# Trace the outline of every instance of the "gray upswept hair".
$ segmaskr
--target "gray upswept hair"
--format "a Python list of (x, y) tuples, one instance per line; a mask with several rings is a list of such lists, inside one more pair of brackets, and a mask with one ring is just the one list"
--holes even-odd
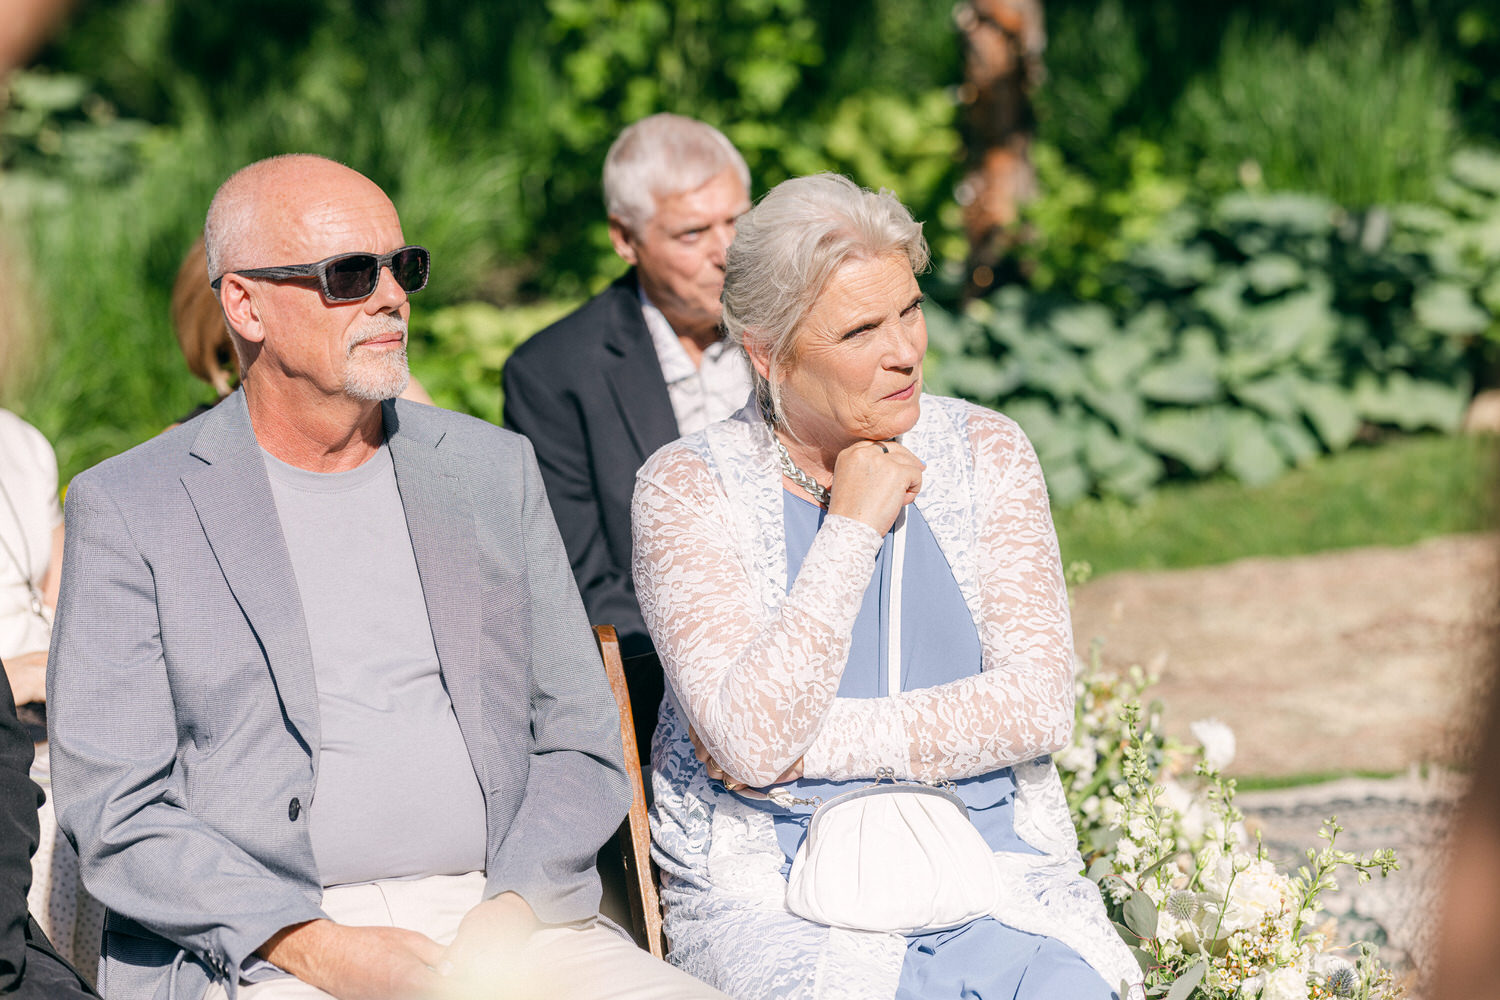
[(695, 119), (664, 112), (639, 120), (623, 130), (610, 147), (603, 167), (603, 187), (606, 212), (635, 234), (656, 214), (656, 197), (696, 190), (727, 169), (733, 169), (749, 192), (751, 176), (743, 156), (718, 129)]
[(790, 179), (776, 186), (736, 223), (735, 237), (728, 249), (722, 300), (722, 322), (727, 338), (743, 350), (747, 341), (765, 348), (770, 360), (769, 380), (751, 366), (756, 396), (762, 410), (781, 423), (779, 374), (792, 364), (796, 334), (833, 273), (847, 261), (903, 254), (916, 274), (926, 270), (931, 256), (921, 226), (890, 190), (870, 191), (833, 172)]

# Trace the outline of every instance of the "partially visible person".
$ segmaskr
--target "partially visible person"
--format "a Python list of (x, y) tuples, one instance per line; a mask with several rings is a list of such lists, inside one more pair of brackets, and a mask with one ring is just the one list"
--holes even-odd
[(725, 255), (738, 216), (749, 208), (749, 171), (742, 156), (722, 133), (703, 122), (663, 112), (628, 126), (610, 147), (603, 169), (604, 197), (613, 247), (631, 269), (581, 308), (527, 340), (509, 359), (503, 372), (505, 426), (526, 435), (533, 443), (548, 492), (591, 623), (614, 625), (620, 637), (640, 746), (645, 753), (662, 694), (662, 679), (636, 599), (631, 574), (630, 498), (637, 469), (656, 448), (736, 412), (750, 395), (750, 374), (742, 355), (722, 338), (719, 326)]
[(44, 793), (28, 776), (33, 754), (32, 739), (14, 711), (12, 692), (0, 671), (0, 995), (21, 1000), (65, 1000), (98, 996), (74, 967), (55, 951), (45, 932), (28, 910), (28, 891), (32, 878), (31, 856), (39, 844), (38, 810)]
[[(672, 961), (735, 997), (969, 998), (973, 1000), (1099, 1000), (1139, 989), (1140, 970), (1111, 925), (1096, 888), (1086, 877), (1052, 754), (1069, 745), (1073, 715), (1073, 651), (1066, 592), (1042, 472), (1019, 426), (997, 412), (921, 392), (927, 336), (917, 275), (929, 258), (921, 227), (891, 194), (865, 191), (843, 177), (821, 175), (785, 181), (740, 220), (728, 257), (723, 302), (726, 334), (747, 353), (755, 374), (756, 400), (735, 415), (656, 452), (638, 474), (634, 508), (636, 589), (669, 683), (653, 748), (655, 854), (661, 866)], [(808, 832), (815, 805), (887, 778), (943, 784), (961, 799), (969, 817), (948, 827), (971, 855), (956, 882), (982, 886), (959, 917), (878, 924), (818, 920), (822, 905), (795, 908), (789, 878), (805, 849), (846, 863), (864, 848), (858, 830), (820, 845)], [(923, 846), (874, 877), (892, 893), (931, 864)], [(863, 901), (865, 871), (833, 879), (833, 902)], [(909, 893), (936, 900), (944, 882)]]
[[(240, 381), (240, 369), (228, 326), (218, 298), (209, 283), (204, 237), (201, 233), (183, 259), (173, 285), (170, 309), (171, 322), (189, 371), (197, 378), (212, 387), (215, 393), (214, 402), (200, 404), (174, 424), (184, 422), (207, 411), (230, 394)], [(411, 378), (400, 397), (433, 406), (433, 401), (417, 379)]]
[[(0, 409), (0, 660), (4, 661), (8, 689), (33, 739), (39, 742), (31, 772), (42, 789), (50, 789), (50, 759), (45, 742), (45, 707), (48, 652), (61, 575), (64, 530), (60, 504), (56, 455), (42, 433), (8, 410)], [(70, 961), (85, 969), (93, 969), (104, 911), (82, 888), (76, 852), (59, 831), (51, 799), (41, 804), (37, 819), (40, 831), (30, 884), (30, 905), (52, 942)]]
[(1500, 982), (1495, 973), (1494, 956), (1500, 943), (1500, 780), (1500, 641), (1491, 641), (1488, 683), (1490, 687), (1474, 731), (1477, 741), (1469, 760), (1469, 786), (1452, 820), (1442, 890), (1435, 895), (1439, 924), (1426, 973), (1423, 995), (1428, 1000), (1495, 1000), (1500, 997)]
[(62, 560), (63, 520), (59, 501), (57, 461), (53, 450), (42, 433), (10, 411), (0, 409), (0, 655), (17, 705), (45, 701), (45, 675), (53, 612), (56, 607)]

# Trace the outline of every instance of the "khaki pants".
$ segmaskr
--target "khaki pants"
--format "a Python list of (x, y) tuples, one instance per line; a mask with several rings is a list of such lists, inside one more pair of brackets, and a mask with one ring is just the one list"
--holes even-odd
[[(496, 983), (494, 993), (474, 1000), (521, 998), (544, 1000), (727, 1000), (724, 995), (654, 957), (606, 925), (598, 923), (587, 926), (547, 926), (532, 935), (525, 947), (529, 968), (536, 970), (531, 982)], [(481, 873), (458, 876), (441, 876), (326, 889), (322, 908), (334, 921), (345, 924), (394, 926), (420, 931), (445, 946), (452, 941), (463, 915), (481, 900), (485, 879)], [(330, 995), (289, 976), (239, 987), (238, 996), (244, 1000), (331, 1000)], [(205, 1000), (225, 1000), (226, 992), (217, 983), (210, 988)]]

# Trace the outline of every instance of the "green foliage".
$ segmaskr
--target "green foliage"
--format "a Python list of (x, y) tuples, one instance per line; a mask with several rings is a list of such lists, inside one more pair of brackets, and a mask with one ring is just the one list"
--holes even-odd
[[(849, 18), (843, 6), (822, 0), (678, 0), (549, 0), (548, 44), (556, 54), (558, 88), (567, 98), (548, 104), (547, 122), (558, 143), (557, 158), (577, 165), (549, 179), (546, 195), (572, 219), (572, 227), (539, 234), (545, 248), (554, 238), (568, 253), (546, 252), (579, 281), (610, 270), (613, 265), (599, 206), (598, 175), (609, 143), (627, 123), (656, 111), (676, 111), (720, 126), (745, 156), (758, 191), (789, 177), (826, 170), (845, 173), (866, 186), (891, 188), (928, 226), (928, 239), (959, 256), (956, 211), (945, 211), (961, 157), (954, 104), (946, 85), (957, 77), (957, 47), (945, 2), (876, 0), (860, 18)], [(575, 296), (581, 289), (564, 281), (553, 290)], [(587, 264), (582, 273), (572, 258)]]
[(1495, 243), (1500, 227), (1500, 158), (1471, 151), (1455, 159), (1440, 206), (1351, 214), (1314, 195), (1233, 193), (1204, 208), (1185, 204), (1164, 217), (1152, 239), (1125, 248), (1121, 262), (1100, 269), (1110, 302), (1087, 302), (1008, 287), (956, 318), (934, 314), (929, 384), (1004, 409), (1032, 436), (1057, 501), (1067, 503), (1089, 492), (1138, 499), (1163, 479), (1228, 475), (1248, 484), (1263, 484), (1322, 452), (1342, 451), (1369, 428), (1452, 430), (1461, 419), (1481, 338), (1499, 332)]
[(466, 412), (499, 423), (503, 401), (500, 385), (500, 371), (512, 352), (529, 336), (570, 312), (578, 304), (570, 302), (548, 302), (503, 310), (483, 302), (471, 302), (429, 310), (413, 308), (410, 346), (412, 370), (437, 405)]
[(1174, 165), (1211, 190), (1228, 190), (1238, 180), (1265, 183), (1270, 189), (1317, 192), (1341, 204), (1357, 208), (1425, 198), (1442, 172), (1454, 139), (1453, 84), (1441, 54), (1431, 42), (1397, 36), (1385, 5), (1371, 4), (1372, 9), (1345, 13), (1309, 43), (1239, 21), (1226, 35), (1215, 72), (1195, 80), (1183, 94), (1170, 127)]

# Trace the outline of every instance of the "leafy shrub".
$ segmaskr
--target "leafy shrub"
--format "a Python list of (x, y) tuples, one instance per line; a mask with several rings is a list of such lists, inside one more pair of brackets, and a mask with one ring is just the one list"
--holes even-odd
[(1456, 158), (1439, 206), (1349, 214), (1321, 196), (1235, 192), (1206, 207), (1185, 206), (1167, 216), (1152, 239), (1134, 246), (1109, 275), (1114, 302), (1090, 302), (1007, 288), (954, 317), (932, 308), (929, 384), (1002, 409), (1020, 422), (1035, 444), (1059, 503), (1093, 492), (1136, 499), (1166, 477), (1204, 477), (1224, 472), (1251, 485), (1268, 481), (1290, 466), (1351, 445), (1366, 427), (1455, 429), (1463, 414), (1477, 352), (1500, 328), (1500, 157), (1470, 151)]

